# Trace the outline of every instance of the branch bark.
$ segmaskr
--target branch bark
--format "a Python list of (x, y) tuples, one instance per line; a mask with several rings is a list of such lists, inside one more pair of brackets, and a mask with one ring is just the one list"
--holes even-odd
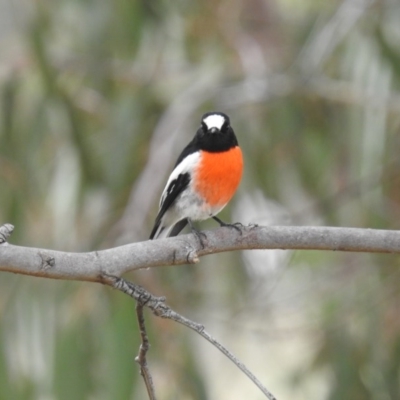
[[(204, 245), (203, 249), (196, 236), (189, 234), (167, 239), (139, 242), (104, 250), (84, 253), (75, 253), (11, 245), (7, 243), (0, 244), (0, 271), (5, 271), (42, 277), (62, 279), (101, 282), (104, 275), (120, 276), (129, 271), (145, 268), (195, 263), (199, 262), (199, 258), (209, 254), (237, 250), (263, 249), (324, 250), (379, 253), (400, 253), (400, 231), (379, 230), (373, 229), (296, 226), (263, 226), (251, 225), (242, 227), (241, 234), (233, 229), (224, 227), (211, 231), (205, 231)], [(10, 230), (11, 225), (7, 224), (0, 227), (0, 232)]]

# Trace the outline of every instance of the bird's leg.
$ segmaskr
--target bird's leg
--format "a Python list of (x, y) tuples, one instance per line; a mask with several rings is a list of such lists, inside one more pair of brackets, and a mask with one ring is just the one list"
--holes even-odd
[(226, 223), (222, 221), (222, 220), (215, 216), (212, 217), (212, 218), (219, 223), (221, 227), (226, 227), (233, 228), (239, 232), (241, 234), (242, 234), (242, 230), (241, 227), (243, 227), (243, 224), (239, 222), (232, 224)]
[(198, 239), (203, 249), (205, 248), (204, 241), (203, 243), (203, 238), (207, 239), (207, 238), (206, 234), (202, 232), (195, 228), (191, 220), (191, 219), (188, 218), (187, 220), (192, 232)]

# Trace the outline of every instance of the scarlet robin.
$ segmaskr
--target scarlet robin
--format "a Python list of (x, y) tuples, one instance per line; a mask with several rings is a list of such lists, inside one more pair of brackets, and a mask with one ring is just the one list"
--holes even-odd
[(220, 112), (210, 112), (203, 115), (200, 126), (193, 139), (182, 151), (168, 180), (161, 197), (159, 211), (149, 239), (176, 236), (188, 223), (194, 232), (199, 235), (198, 231), (192, 226), (192, 221), (201, 220), (212, 218), (223, 226), (228, 225), (215, 216), (223, 209), (233, 196), (240, 182), (243, 169), (243, 162), (242, 153), (228, 116)]

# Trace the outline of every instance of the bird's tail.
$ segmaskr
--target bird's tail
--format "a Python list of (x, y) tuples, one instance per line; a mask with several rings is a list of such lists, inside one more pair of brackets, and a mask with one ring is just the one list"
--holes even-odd
[(165, 228), (166, 227), (163, 227), (160, 220), (158, 222), (157, 220), (152, 230), (149, 238), (150, 240), (158, 238), (158, 237), (162, 232)]

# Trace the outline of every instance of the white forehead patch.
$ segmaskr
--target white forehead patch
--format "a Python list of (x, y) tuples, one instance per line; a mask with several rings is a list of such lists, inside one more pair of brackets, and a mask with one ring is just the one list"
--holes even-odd
[(202, 121), (206, 124), (206, 125), (208, 129), (214, 128), (214, 127), (220, 130), (221, 130), (222, 127), (225, 121), (225, 119), (223, 116), (216, 114), (212, 114), (208, 116)]

